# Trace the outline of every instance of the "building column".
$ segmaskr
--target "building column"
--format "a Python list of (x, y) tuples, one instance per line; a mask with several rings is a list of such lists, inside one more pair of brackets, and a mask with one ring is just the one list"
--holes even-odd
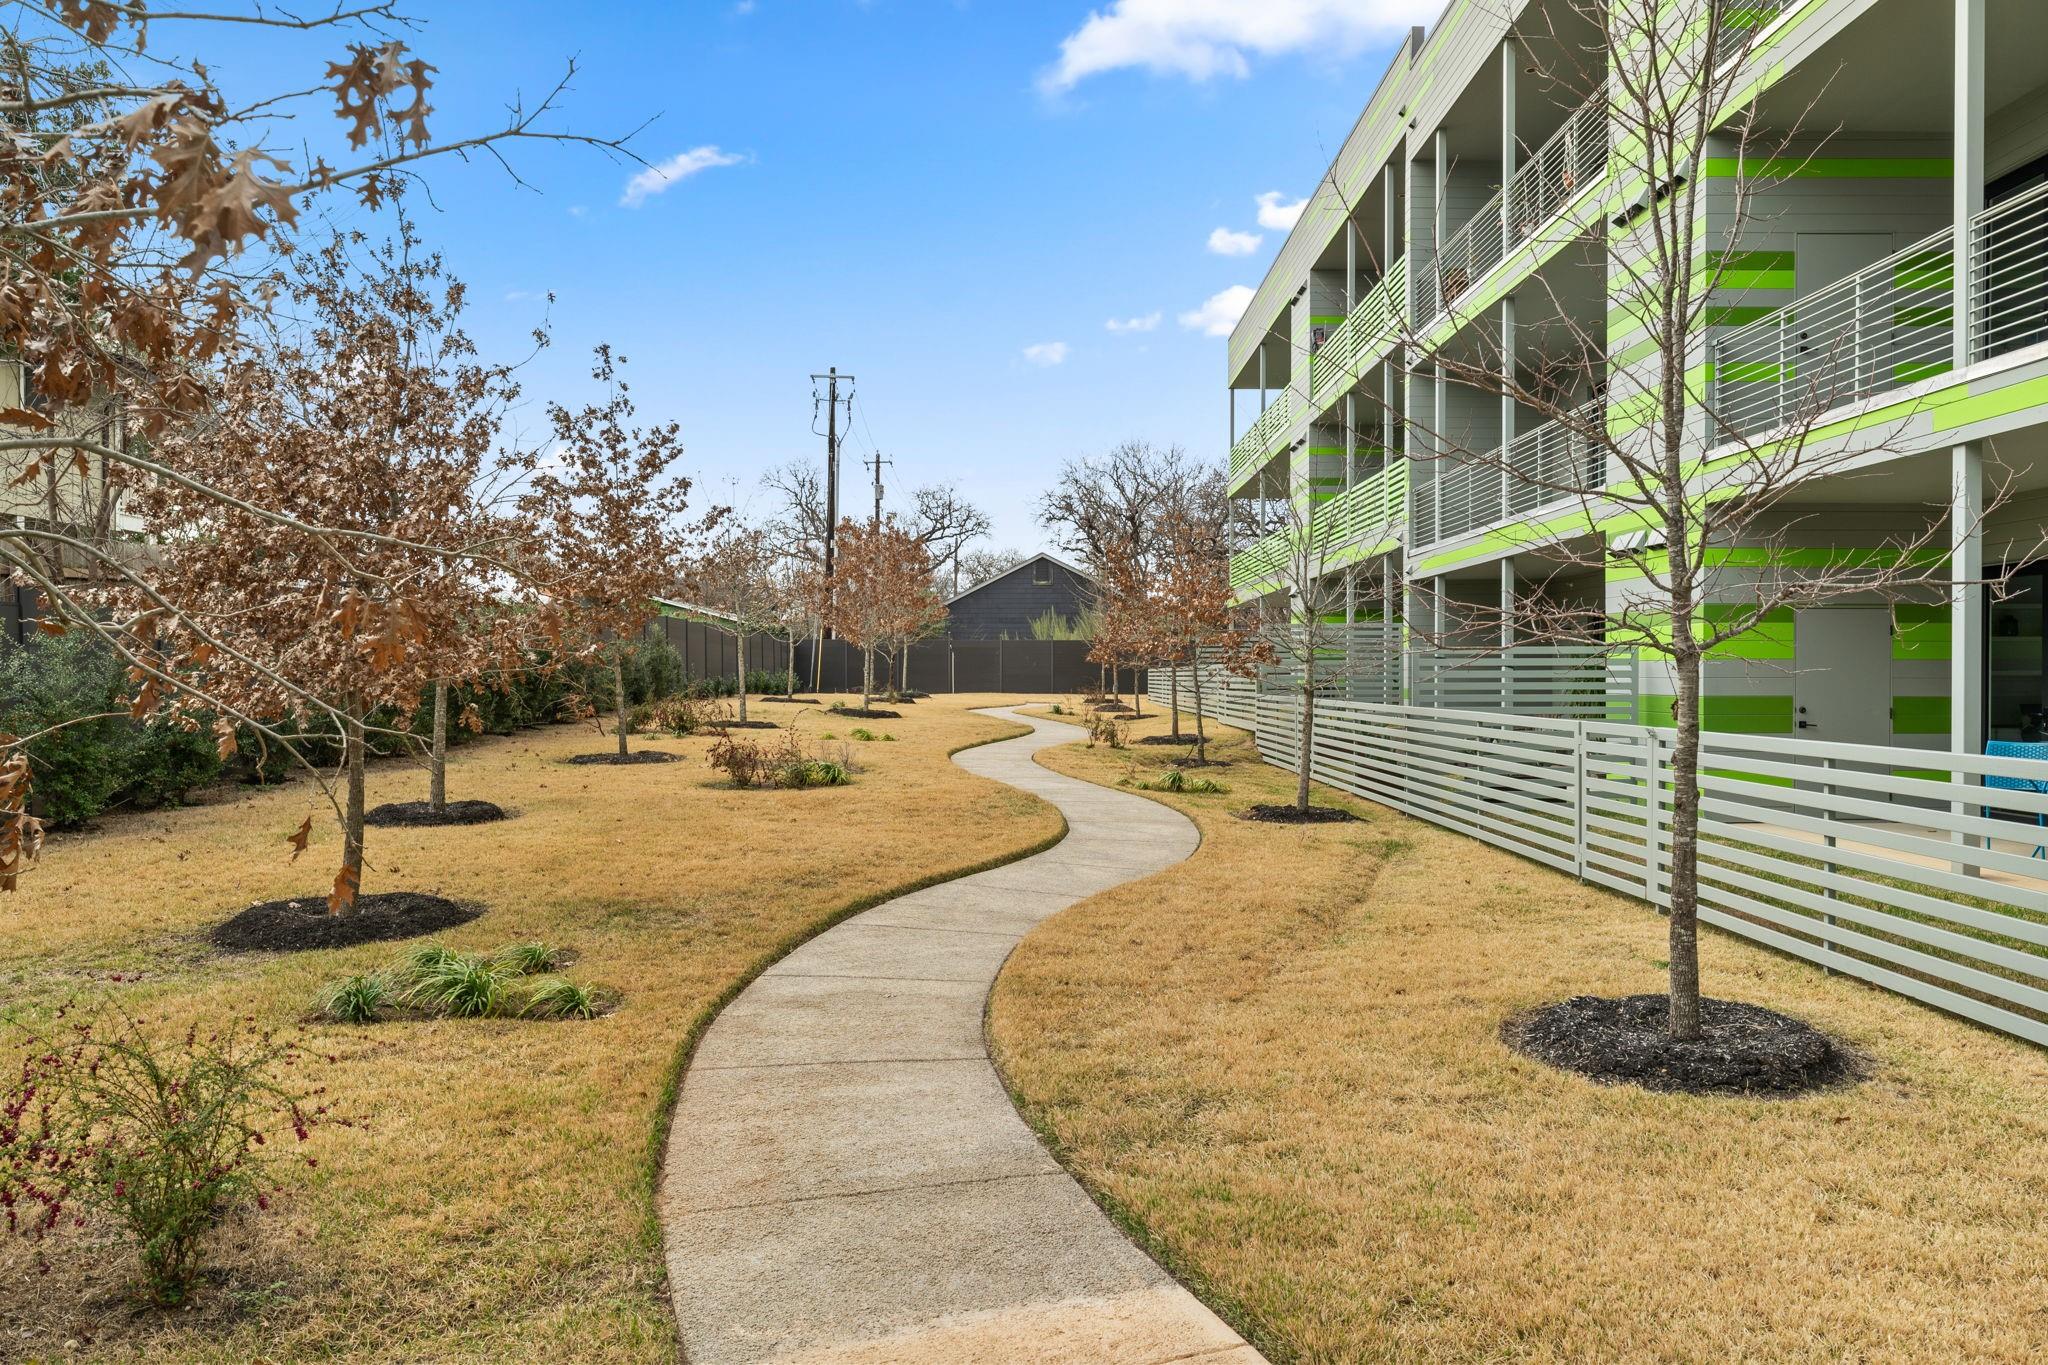
[(1517, 126), (1517, 86), (1521, 56), (1519, 42), (1511, 35), (1502, 41), (1499, 57), (1500, 65), (1502, 108), (1500, 153), (1502, 182), (1501, 204), (1500, 208), (1503, 255), (1514, 240), (1511, 212), (1511, 185), (1518, 162), (1519, 148)]
[(1354, 486), (1357, 457), (1355, 393), (1346, 392), (1343, 409), (1345, 460), (1344, 485), (1347, 491)]
[(1511, 294), (1501, 298), (1500, 309), (1501, 375), (1504, 391), (1500, 398), (1500, 423), (1501, 433), (1500, 508), (1503, 521), (1510, 515), (1513, 481), (1509, 460), (1516, 433), (1517, 404), (1512, 393), (1506, 390), (1512, 387), (1515, 372), (1516, 314), (1514, 298)]
[(1433, 134), (1433, 195), (1431, 290), (1426, 316), (1433, 317), (1443, 309), (1444, 301), (1441, 281), (1440, 252), (1447, 236), (1447, 198), (1450, 153), (1447, 133), (1441, 127)]
[(1513, 556), (1506, 556), (1499, 561), (1499, 586), (1501, 619), (1500, 628), (1500, 643), (1503, 650), (1512, 648), (1516, 642), (1515, 615), (1517, 603), (1517, 583)]
[(1983, 451), (1981, 443), (1965, 443), (1952, 448), (1950, 520), (1951, 544), (1951, 657), (1950, 664), (1951, 750), (1956, 753), (1981, 754), (1985, 738), (1984, 694), (1985, 684), (1983, 505)]
[(1258, 376), (1260, 392), (1260, 412), (1263, 417), (1266, 410), (1268, 382), (1267, 377), (1267, 343), (1262, 337), (1258, 350)]
[(1347, 320), (1358, 304), (1357, 252), (1358, 227), (1347, 210), (1345, 221), (1345, 254), (1346, 284), (1344, 313)]
[(1229, 450), (1233, 451), (1238, 439), (1235, 396), (1236, 390), (1233, 385), (1228, 391)]
[(1970, 360), (1970, 332), (1976, 304), (1970, 245), (1970, 221), (1984, 209), (1984, 170), (1985, 0), (1954, 0), (1953, 143), (1953, 214), (1955, 238), (1952, 310), (1954, 368), (1959, 373)]
[[(1440, 371), (1432, 365), (1431, 376), (1431, 433), (1432, 482), (1441, 485), (1445, 468), (1446, 392), (1447, 388)], [(1432, 509), (1435, 523), (1432, 528), (1432, 543), (1441, 543), (1442, 506), (1441, 487), (1432, 501)]]

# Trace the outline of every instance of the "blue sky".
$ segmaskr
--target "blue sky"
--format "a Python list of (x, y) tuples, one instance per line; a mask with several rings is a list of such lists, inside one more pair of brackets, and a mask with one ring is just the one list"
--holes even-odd
[[(1035, 548), (1034, 501), (1063, 459), (1136, 437), (1224, 456), (1223, 341), (1182, 320), (1230, 287), (1256, 285), (1285, 231), (1259, 223), (1261, 193), (1292, 203), (1310, 190), (1375, 84), (1405, 24), (1434, 18), (1435, 0), (1010, 0), (694, 0), (690, 3), (417, 3), (406, 7), (426, 22), (411, 45), (441, 68), (433, 129), (443, 139), (499, 122), (510, 98), (546, 89), (572, 54), (582, 69), (557, 125), (607, 135), (655, 119), (632, 143), (650, 163), (695, 153), (694, 170), (623, 203), (636, 168), (581, 149), (531, 148), (512, 153), (529, 191), (486, 163), (437, 165), (423, 227), (473, 289), (472, 330), (488, 348), (512, 354), (554, 291), (555, 349), (528, 372), (531, 391), (580, 398), (590, 344), (608, 339), (626, 354), (645, 416), (680, 419), (705, 496), (771, 510), (755, 485), (763, 467), (823, 451), (813, 434), (810, 373), (834, 364), (859, 376), (851, 460), (878, 444), (892, 457), (891, 485), (955, 480), (996, 518), (998, 544)], [(214, 52), (228, 87), (277, 88), (271, 68), (330, 55), (325, 42), (269, 39)], [(152, 45), (175, 46), (165, 24)]]

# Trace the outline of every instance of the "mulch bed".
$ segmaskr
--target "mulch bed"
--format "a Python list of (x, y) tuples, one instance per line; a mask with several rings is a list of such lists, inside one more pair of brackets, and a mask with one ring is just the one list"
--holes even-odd
[(1119, 703), (1091, 703), (1090, 707), (1093, 711), (1110, 714), (1133, 714), (1133, 708)]
[[(1258, 803), (1241, 812), (1241, 818), (1257, 822), (1289, 824), (1314, 824), (1356, 821), (1361, 818), (1350, 811), (1334, 807), (1311, 805), (1304, 812), (1291, 804)], [(1223, 764), (1203, 766), (1228, 766)]]
[(1146, 736), (1136, 739), (1135, 743), (1151, 745), (1194, 745), (1197, 741), (1193, 735), (1174, 735), (1169, 734)]
[(894, 719), (901, 718), (901, 713), (897, 711), (871, 707), (836, 707), (829, 710), (829, 714), (848, 718), (869, 719)]
[(329, 915), (324, 895), (266, 902), (251, 906), (208, 931), (208, 939), (217, 947), (230, 952), (276, 951), (285, 952), (333, 948), (416, 937), (445, 930), (477, 918), (483, 908), (419, 892), (390, 892), (359, 896), (355, 908), (345, 915)]
[(744, 721), (730, 720), (715, 722), (706, 726), (706, 730), (727, 729), (775, 729), (780, 727), (776, 721), (758, 719), (749, 719)]
[(474, 825), (507, 819), (507, 812), (495, 803), (479, 800), (450, 801), (437, 811), (429, 801), (415, 800), (378, 805), (367, 811), (364, 818), (367, 825), (383, 827), (424, 827)]
[(1517, 1016), (1502, 1027), (1503, 1041), (1525, 1055), (1604, 1084), (1632, 1084), (1652, 1091), (1707, 1095), (1790, 1096), (1860, 1079), (1861, 1062), (1848, 1048), (1806, 1023), (1761, 1006), (1714, 999), (1702, 999), (1702, 1038), (1689, 1042), (1675, 1042), (1667, 1035), (1668, 997), (1660, 993), (1617, 998), (1578, 996)]
[(815, 706), (822, 704), (820, 698), (789, 697), (778, 695), (765, 695), (752, 698), (756, 702), (808, 705)]
[(655, 750), (641, 749), (622, 755), (613, 752), (579, 755), (560, 760), (564, 763), (572, 765), (629, 765), (680, 761), (681, 755)]

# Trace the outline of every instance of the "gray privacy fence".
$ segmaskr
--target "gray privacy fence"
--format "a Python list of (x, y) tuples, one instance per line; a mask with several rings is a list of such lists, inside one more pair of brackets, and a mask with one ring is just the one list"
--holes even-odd
[[(938, 639), (915, 642), (906, 652), (900, 667), (892, 651), (878, 651), (875, 684), (881, 690), (898, 678), (908, 690), (938, 693), (969, 692), (1048, 694), (1092, 693), (1107, 677), (1107, 671), (1086, 659), (1093, 643), (1085, 640), (1035, 640), (957, 641)], [(817, 649), (820, 672), (819, 689), (826, 692), (858, 692), (862, 686), (862, 652), (841, 640), (803, 641), (797, 645), (799, 687), (811, 687), (813, 651)], [(1145, 688), (1145, 670), (1122, 669), (1118, 679), (1124, 693)]]
[[(1713, 733), (1701, 741), (1700, 919), (1722, 929), (2030, 1041), (2048, 1046), (2048, 827), (2048, 767), (2029, 760)], [(1645, 726), (1490, 709), (1382, 705), (1333, 697), (1317, 700), (1313, 778), (1663, 908), (1669, 905), (1672, 733)], [(1214, 717), (1253, 732), (1264, 760), (1295, 771), (1299, 744), (1298, 698), (1257, 688), (1205, 668), (1204, 701)], [(1156, 669), (1150, 692), (1164, 704), (1171, 679)], [(1182, 710), (1191, 706), (1191, 680), (1181, 671)], [(2018, 784), (1988, 791), (1989, 778)]]
[(647, 625), (647, 638), (666, 641), (682, 659), (685, 676), (691, 680), (710, 677), (741, 678), (743, 669), (783, 669), (789, 658), (788, 642), (765, 633), (746, 636), (743, 666), (739, 641), (730, 631), (702, 619), (660, 616)]

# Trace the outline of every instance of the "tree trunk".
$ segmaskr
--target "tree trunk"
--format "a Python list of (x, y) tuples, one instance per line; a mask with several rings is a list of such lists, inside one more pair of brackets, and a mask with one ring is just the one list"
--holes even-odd
[(1180, 702), (1178, 686), (1178, 670), (1176, 666), (1170, 674), (1170, 703), (1171, 713), (1170, 732), (1172, 737), (1178, 739), (1181, 733), (1179, 708)]
[(792, 630), (787, 641), (788, 646), (785, 671), (787, 691), (786, 698), (793, 700), (796, 687), (796, 670), (795, 637)]
[(1295, 809), (1305, 812), (1309, 809), (1310, 777), (1313, 750), (1315, 693), (1313, 684), (1303, 686), (1303, 701), (1299, 740), (1298, 769)]
[(444, 811), (446, 804), (446, 766), (448, 711), (448, 686), (446, 680), (437, 680), (434, 690), (433, 725), (430, 753), (430, 808), (436, 812)]
[(823, 641), (822, 624), (814, 632), (813, 637), (814, 647), (811, 686), (814, 692), (821, 687), (822, 671), (822, 645)]
[(863, 683), (862, 710), (870, 709), (873, 689), (874, 667), (874, 651), (871, 645), (863, 651)]
[(622, 758), (628, 755), (627, 730), (627, 698), (625, 682), (623, 650), (615, 650), (612, 658), (615, 710), (615, 725), (618, 755)]
[(903, 651), (901, 668), (900, 691), (907, 695), (910, 689), (909, 663), (910, 659), (910, 642), (906, 640), (903, 646)]
[(1193, 692), (1195, 712), (1196, 758), (1198, 764), (1206, 763), (1206, 736), (1204, 724), (1204, 700), (1200, 670), (1198, 665), (1191, 673), (1191, 684)]
[(344, 724), (344, 759), (346, 771), (346, 795), (343, 825), (344, 842), (341, 874), (336, 883), (337, 900), (331, 904), (332, 913), (345, 914), (353, 910), (360, 887), (364, 858), (366, 793), (365, 788), (366, 742), (364, 720), (358, 712), (351, 710)]
[(1696, 653), (1687, 653), (1673, 659), (1678, 694), (1674, 708), (1675, 723), (1672, 756), (1669, 945), (1669, 1030), (1673, 1040), (1696, 1040), (1701, 1034), (1698, 940), (1698, 791), (1700, 660)]
[(748, 719), (748, 696), (746, 658), (746, 636), (739, 632), (733, 632), (736, 643), (736, 666), (739, 674), (738, 701), (738, 720), (743, 727)]

